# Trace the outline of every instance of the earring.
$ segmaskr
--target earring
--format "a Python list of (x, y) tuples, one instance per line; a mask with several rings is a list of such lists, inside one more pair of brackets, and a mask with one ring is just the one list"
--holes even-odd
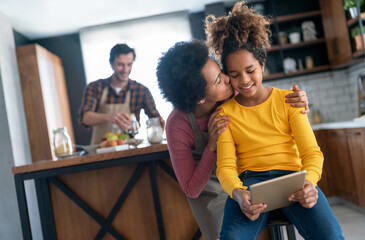
[(199, 104), (203, 104), (205, 101), (205, 99), (203, 99), (199, 101)]

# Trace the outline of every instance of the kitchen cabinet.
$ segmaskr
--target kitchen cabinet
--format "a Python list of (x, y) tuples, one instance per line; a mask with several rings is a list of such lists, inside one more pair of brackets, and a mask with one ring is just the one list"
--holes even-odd
[[(322, 71), (329, 70), (330, 66), (327, 52), (325, 36), (323, 30), (321, 13), (318, 1), (313, 0), (307, 1), (270, 0), (272, 1), (267, 1), (265, 14), (271, 16), (272, 20), (271, 30), (272, 28), (271, 48), (267, 50), (268, 56), (266, 67), (269, 71), (269, 74), (265, 74), (264, 80), (271, 80)], [(309, 21), (314, 23), (316, 34), (315, 39), (308, 40), (303, 38), (302, 23)], [(284, 60), (289, 59), (296, 65), (295, 70), (288, 71), (284, 66)], [(289, 36), (291, 32), (298, 32), (301, 36), (299, 42), (291, 43)], [(309, 66), (304, 59), (312, 58), (313, 66)]]
[[(268, 51), (268, 58), (266, 63), (264, 80), (282, 79), (282, 78), (328, 70), (330, 69), (326, 45), (326, 41), (323, 29), (320, 5), (317, 0), (298, 1), (284, 0), (253, 0), (246, 3), (261, 14), (269, 16), (272, 20), (271, 28), (272, 34), (270, 41), (272, 46)], [(232, 8), (234, 3), (229, 3), (222, 2), (206, 5), (204, 12), (192, 13), (189, 17), (193, 37), (199, 39), (205, 40), (204, 27), (202, 23), (205, 17), (209, 14), (213, 14), (216, 16), (221, 16), (228, 13)], [(295, 28), (301, 33), (301, 24), (305, 21), (313, 21), (317, 32), (317, 39), (307, 41), (303, 41), (302, 35), (299, 43), (281, 43), (279, 40), (279, 33), (284, 32), (288, 33)], [(302, 61), (303, 68), (294, 72), (284, 71), (283, 63), (284, 59), (289, 57), (293, 59), (297, 62), (297, 70), (299, 67), (298, 59)], [(306, 68), (305, 59), (307, 56), (311, 56), (314, 64), (313, 68)]]
[(364, 187), (365, 179), (365, 144), (365, 129), (347, 129), (347, 138), (350, 155), (353, 167), (353, 171), (355, 183), (355, 188), (358, 198), (358, 202), (360, 206), (365, 208), (365, 185)]
[(49, 159), (55, 159), (52, 146), (53, 140), (53, 130), (60, 127), (66, 126), (72, 142), (74, 144), (74, 135), (69, 105), (64, 74), (62, 63), (59, 57), (40, 46), (36, 44), (21, 46), (16, 49), (19, 73), (21, 82), (22, 92), (27, 123), (28, 133), (32, 158), (33, 162)]
[(350, 34), (351, 26), (356, 23), (357, 19), (352, 19), (354, 20), (347, 19), (343, 5), (343, 1), (324, 0), (320, 0), (322, 19), (323, 19), (324, 31), (326, 38), (326, 43), (328, 52), (328, 56), (330, 64), (332, 69), (346, 67), (363, 61), (363, 54), (358, 51), (354, 51), (352, 45), (352, 39)]
[(332, 183), (335, 189), (335, 195), (340, 197), (350, 202), (357, 204), (357, 195), (355, 189), (355, 180), (353, 174), (353, 169), (352, 162), (350, 157), (350, 153), (347, 141), (346, 131), (343, 129), (332, 129), (330, 130), (326, 130), (327, 152), (327, 156), (325, 156), (330, 163), (330, 168), (332, 179)]
[(364, 184), (365, 178), (364, 174), (365, 170), (365, 128), (350, 128), (348, 129), (337, 129), (319, 130), (315, 131), (317, 141), (324, 155), (324, 164), (322, 178), (318, 184), (327, 196), (337, 196), (362, 207), (365, 207), (365, 188)]
[[(323, 192), (327, 197), (333, 196), (335, 195), (331, 173), (330, 166), (331, 166), (331, 162), (326, 158), (324, 160), (322, 174), (321, 179), (318, 183), (318, 185)], [(324, 131), (314, 131), (319, 146), (324, 156), (327, 156), (327, 146), (325, 143), (326, 136)]]

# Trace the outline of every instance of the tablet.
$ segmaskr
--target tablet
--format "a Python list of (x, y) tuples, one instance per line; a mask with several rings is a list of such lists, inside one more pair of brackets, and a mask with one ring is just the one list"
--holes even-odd
[(267, 205), (266, 209), (263, 212), (269, 211), (284, 207), (294, 203), (288, 200), (288, 197), (293, 193), (303, 188), (305, 179), (306, 171), (305, 170), (297, 172), (272, 179), (251, 185), (250, 188), (251, 196), (251, 200), (252, 204), (262, 203), (266, 203)]

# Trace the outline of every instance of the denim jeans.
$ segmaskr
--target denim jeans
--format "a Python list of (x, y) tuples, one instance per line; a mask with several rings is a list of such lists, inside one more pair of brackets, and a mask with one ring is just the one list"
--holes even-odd
[[(318, 199), (316, 205), (309, 209), (302, 207), (299, 202), (280, 209), (295, 226), (302, 237), (306, 239), (331, 240), (344, 239), (341, 228), (331, 209), (325, 196), (321, 190), (317, 186), (318, 193)], [(242, 212), (237, 202), (231, 198), (229, 196), (226, 201), (222, 228), (220, 236), (220, 239), (225, 240), (257, 239), (264, 228), (268, 219), (270, 212), (261, 213), (258, 219), (254, 221), (249, 220)], [(247, 171), (241, 174), (240, 178), (244, 186), (249, 186), (255, 183), (292, 173), (292, 171), (276, 170), (260, 172)]]

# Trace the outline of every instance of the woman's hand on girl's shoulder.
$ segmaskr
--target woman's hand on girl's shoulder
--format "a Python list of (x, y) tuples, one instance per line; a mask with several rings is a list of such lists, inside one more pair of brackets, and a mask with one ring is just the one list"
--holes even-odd
[(299, 87), (295, 84), (293, 84), (292, 89), (295, 92), (293, 93), (288, 94), (284, 97), (288, 98), (284, 101), (287, 103), (291, 103), (291, 106), (293, 107), (302, 108), (300, 107), (305, 107), (305, 109), (301, 112), (304, 114), (306, 114), (310, 112), (308, 98), (305, 91), (299, 89)]
[(229, 120), (227, 115), (224, 115), (218, 116), (219, 113), (221, 113), (222, 109), (219, 109), (214, 112), (211, 115), (208, 122), (208, 128), (209, 140), (207, 146), (207, 148), (211, 151), (215, 152), (217, 147), (216, 143), (219, 136), (221, 134), (225, 131), (228, 126)]

